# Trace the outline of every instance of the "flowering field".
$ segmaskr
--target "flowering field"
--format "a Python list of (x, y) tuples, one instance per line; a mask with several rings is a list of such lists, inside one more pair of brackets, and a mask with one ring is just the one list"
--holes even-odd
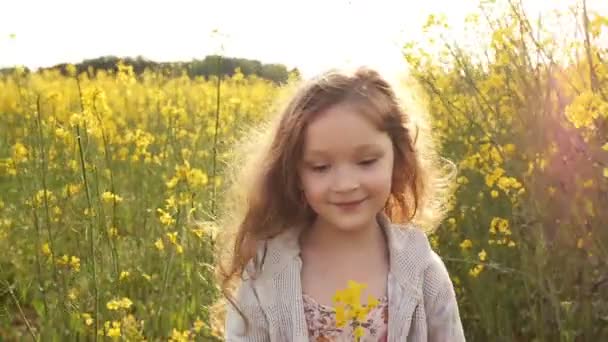
[(221, 123), (216, 129), (217, 79), (167, 78), (148, 71), (136, 80), (130, 67), (121, 65), (117, 74), (98, 73), (93, 79), (85, 74), (64, 77), (54, 72), (27, 75), (18, 70), (0, 81), (1, 179), (0, 224), (1, 310), (0, 337), (16, 338), (16, 334), (42, 331), (41, 340), (72, 340), (95, 336), (96, 331), (107, 337), (122, 336), (128, 340), (158, 337), (211, 336), (209, 307), (219, 295), (213, 276), (212, 246), (214, 233), (211, 220), (216, 209), (212, 199), (222, 186), (221, 163), (227, 152), (225, 147), (238, 133), (238, 122), (253, 122), (268, 109), (278, 89), (271, 83), (254, 77), (246, 79), (238, 73), (220, 83), (220, 103)]
[[(67, 76), (57, 72), (27, 73), (22, 69), (0, 77), (0, 335), (0, 340), (62, 341), (103, 339), (142, 340), (221, 340), (222, 317), (210, 311), (220, 292), (215, 282), (212, 249), (217, 228), (213, 222), (223, 187), (222, 167), (243, 124), (258, 122), (268, 114), (282, 88), (268, 81), (236, 72), (232, 77), (201, 79), (171, 77), (151, 71), (136, 76), (128, 65), (119, 65), (118, 72), (78, 73), (72, 68)], [(429, 17), (425, 48), (411, 42), (404, 47), (404, 57), (413, 68), (411, 88), (424, 104), (443, 155), (458, 165), (457, 186), (446, 218), (430, 239), (450, 270), (455, 285), (467, 338), (474, 341), (583, 341), (608, 339), (608, 138), (608, 19), (582, 10), (545, 19), (559, 21), (565, 33), (555, 40), (550, 29), (529, 20), (520, 8), (505, 1), (506, 8), (489, 4), (479, 14), (468, 17), (469, 32), (481, 44), (475, 49), (460, 48), (443, 36), (447, 29), (441, 17)]]

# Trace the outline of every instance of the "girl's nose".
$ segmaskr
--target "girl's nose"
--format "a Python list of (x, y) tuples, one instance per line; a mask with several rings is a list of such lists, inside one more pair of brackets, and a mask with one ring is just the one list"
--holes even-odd
[(332, 191), (339, 192), (346, 192), (354, 190), (359, 187), (359, 182), (358, 178), (354, 172), (345, 167), (343, 168), (339, 168), (334, 175), (332, 185)]

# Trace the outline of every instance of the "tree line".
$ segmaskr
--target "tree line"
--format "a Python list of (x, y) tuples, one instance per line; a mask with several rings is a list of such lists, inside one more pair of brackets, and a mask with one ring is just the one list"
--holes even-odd
[[(232, 76), (237, 68), (246, 76), (255, 75), (261, 78), (280, 84), (286, 83), (290, 74), (295, 74), (298, 78), (301, 72), (296, 68), (289, 70), (284, 64), (266, 64), (256, 60), (242, 58), (226, 57), (218, 55), (210, 55), (202, 59), (196, 59), (184, 62), (158, 62), (147, 59), (141, 56), (121, 58), (114, 56), (104, 56), (92, 59), (88, 59), (74, 65), (78, 73), (87, 72), (91, 78), (100, 70), (111, 72), (116, 72), (118, 62), (132, 66), (135, 75), (141, 75), (146, 69), (160, 72), (167, 76), (180, 76), (185, 72), (191, 79), (199, 76), (206, 77), (221, 75), (222, 76)], [(68, 75), (68, 63), (62, 63), (46, 68), (41, 68), (34, 72), (41, 72), (47, 70), (58, 70), (64, 75)], [(15, 67), (0, 69), (0, 75), (13, 74)], [(25, 68), (26, 73), (33, 72), (29, 68)]]

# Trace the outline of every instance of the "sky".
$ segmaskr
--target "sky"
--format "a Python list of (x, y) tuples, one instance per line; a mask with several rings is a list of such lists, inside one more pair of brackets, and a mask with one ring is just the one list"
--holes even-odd
[[(430, 13), (445, 13), (456, 38), (460, 36), (465, 16), (475, 10), (479, 0), (251, 0), (145, 0), (107, 0), (99, 1), (77, 0), (1, 0), (0, 5), (0, 67), (19, 65), (35, 68), (65, 62), (75, 63), (86, 59), (109, 55), (123, 57), (140, 55), (156, 61), (188, 61), (194, 58), (201, 59), (210, 54), (221, 53), (226, 56), (257, 59), (265, 63), (281, 63), (290, 67), (297, 67), (307, 76), (331, 67), (358, 64), (366, 64), (389, 70), (404, 68), (400, 52), (404, 42), (421, 36), (421, 28)], [(576, 0), (523, 0), (531, 9), (537, 11), (547, 10), (549, 6), (567, 6)], [(588, 0), (588, 6), (608, 13), (608, 0)]]

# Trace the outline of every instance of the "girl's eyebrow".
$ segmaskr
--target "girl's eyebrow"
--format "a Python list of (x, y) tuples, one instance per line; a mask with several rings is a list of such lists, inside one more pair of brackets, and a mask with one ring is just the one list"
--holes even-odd
[[(355, 153), (365, 152), (369, 150), (373, 150), (378, 149), (381, 147), (379, 145), (371, 143), (367, 143), (365, 144), (361, 144), (355, 147), (354, 152), (355, 150)], [(311, 156), (319, 155), (320, 156), (324, 156), (328, 154), (328, 152), (324, 150), (316, 149), (312, 150), (307, 151), (306, 155)]]

